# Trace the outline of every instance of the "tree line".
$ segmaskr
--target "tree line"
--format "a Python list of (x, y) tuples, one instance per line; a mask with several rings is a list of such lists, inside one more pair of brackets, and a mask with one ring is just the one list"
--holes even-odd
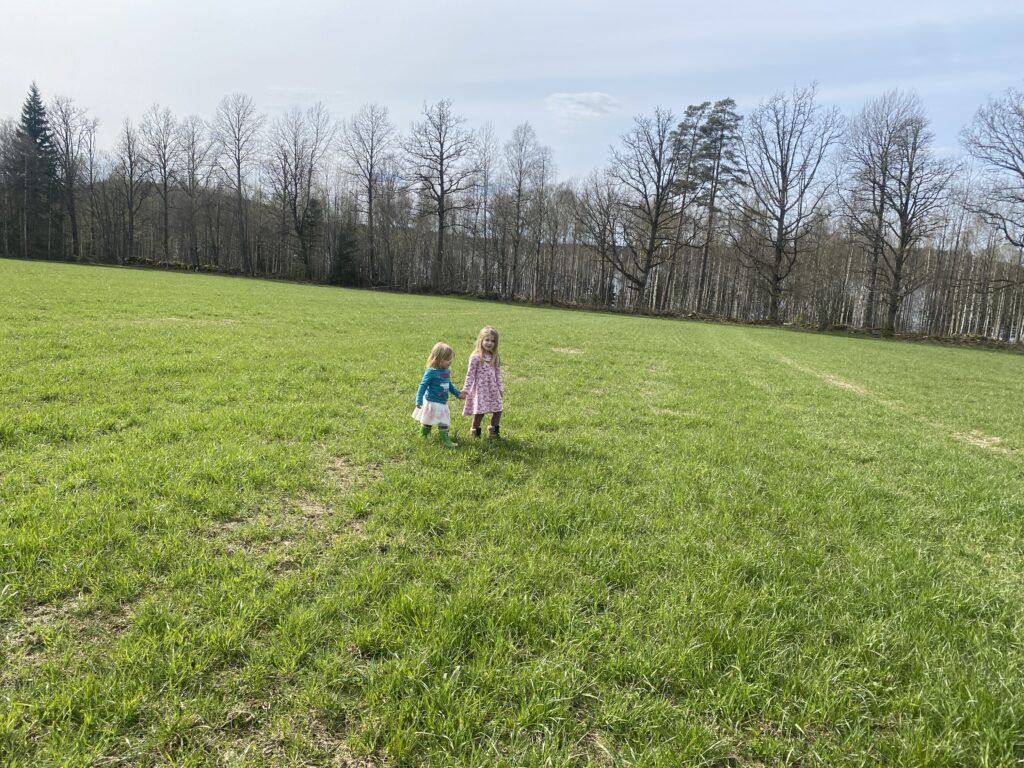
[(46, 101), (33, 83), (18, 118), (0, 122), (0, 257), (170, 267), (400, 290), (472, 294), (494, 298), (718, 317), (750, 322), (794, 323), (943, 336), (972, 335), (1020, 343), (1024, 333), (1024, 91), (1012, 88), (981, 106), (961, 134), (962, 153), (955, 158), (939, 151), (921, 102), (914, 94), (892, 90), (848, 117), (820, 103), (815, 86), (776, 92), (743, 116), (729, 98), (635, 117), (631, 129), (611, 147), (605, 164), (582, 179), (560, 180), (551, 151), (524, 122), (501, 141), (487, 125), (473, 130), (446, 99), (424, 107), (420, 118), (402, 134), (381, 105), (369, 104), (339, 122), (320, 104), (267, 118), (246, 94), (226, 95), (211, 117), (178, 117), (156, 104), (136, 121), (124, 119), (112, 149), (97, 146), (97, 119), (67, 96)]

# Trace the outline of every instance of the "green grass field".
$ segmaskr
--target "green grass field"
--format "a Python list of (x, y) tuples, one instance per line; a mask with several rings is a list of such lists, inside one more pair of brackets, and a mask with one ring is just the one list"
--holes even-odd
[[(74, 765), (361, 766), (1020, 765), (1024, 745), (1024, 356), (768, 329), (636, 318), (204, 276), (0, 261), (0, 766)], [(419, 441), (409, 412), (427, 353), (437, 339), (454, 345), (459, 384), (477, 331), (485, 323), (500, 329), (506, 372), (505, 441), (472, 443), (465, 418), (456, 419), (457, 452)]]

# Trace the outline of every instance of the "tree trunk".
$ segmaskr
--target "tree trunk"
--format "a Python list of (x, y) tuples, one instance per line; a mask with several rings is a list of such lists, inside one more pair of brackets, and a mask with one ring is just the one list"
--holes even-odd
[(442, 287), (441, 283), (443, 270), (444, 238), (444, 212), (443, 205), (439, 202), (438, 213), (438, 222), (437, 251), (433, 263), (431, 272), (431, 286), (436, 291), (440, 291)]
[(72, 244), (72, 254), (75, 261), (81, 261), (81, 253), (76, 203), (73, 189), (68, 191), (67, 200), (67, 208), (71, 226)]
[(163, 220), (162, 245), (164, 262), (169, 264), (169, 190), (168, 185), (165, 179), (163, 186)]
[(892, 283), (888, 295), (888, 304), (885, 325), (885, 335), (893, 335), (895, 332), (896, 320), (898, 314), (900, 302), (901, 280), (902, 265), (898, 261), (891, 277)]

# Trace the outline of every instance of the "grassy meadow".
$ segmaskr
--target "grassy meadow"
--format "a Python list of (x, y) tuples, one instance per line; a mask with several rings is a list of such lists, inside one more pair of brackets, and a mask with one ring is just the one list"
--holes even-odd
[[(1024, 761), (1024, 358), (1009, 353), (337, 289), (220, 277), (0, 261), (0, 762), (4, 766), (762, 766), (1012, 766)], [(487, 323), (500, 330), (507, 390), (502, 442), (471, 441), (467, 418), (455, 418), (456, 451), (419, 440), (410, 412), (427, 353), (437, 339), (455, 347), (454, 380), (460, 385), (477, 330)]]

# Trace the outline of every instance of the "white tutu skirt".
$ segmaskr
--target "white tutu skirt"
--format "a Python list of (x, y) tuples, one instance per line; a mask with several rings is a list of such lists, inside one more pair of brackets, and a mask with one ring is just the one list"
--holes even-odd
[(423, 425), (430, 426), (449, 426), (451, 422), (450, 410), (448, 405), (433, 402), (425, 400), (422, 407), (416, 407), (412, 413), (412, 417)]

